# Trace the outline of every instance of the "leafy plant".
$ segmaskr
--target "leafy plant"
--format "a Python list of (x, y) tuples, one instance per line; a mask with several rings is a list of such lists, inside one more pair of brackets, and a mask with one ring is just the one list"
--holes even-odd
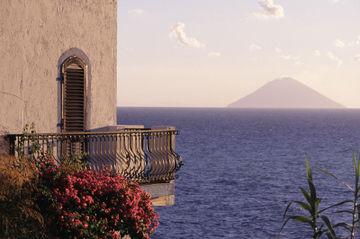
[[(303, 201), (293, 201), (288, 204), (285, 210), (283, 218), (284, 222), (281, 229), (282, 230), (287, 223), (291, 220), (303, 223), (309, 225), (312, 231), (312, 238), (317, 239), (321, 237), (325, 233), (329, 234), (330, 238), (335, 238), (335, 233), (332, 227), (329, 219), (324, 215), (320, 215), (322, 211), (319, 210), (321, 199), (317, 195), (316, 187), (313, 182), (312, 171), (310, 165), (308, 161), (306, 161), (306, 172), (308, 187), (309, 189), (307, 190), (302, 187), (300, 187), (301, 192), (305, 200)], [(306, 213), (305, 215), (288, 215), (289, 209), (294, 205), (296, 205)], [(328, 225), (328, 229), (324, 229), (324, 224)], [(322, 222), (319, 222), (319, 216), (322, 220)]]
[(26, 159), (22, 158), (17, 158), (5, 155), (0, 155), (0, 234), (0, 238), (27, 238), (32, 239), (45, 237), (44, 224), (44, 220), (37, 204), (38, 187), (37, 174), (37, 170), (35, 166)]
[(23, 129), (23, 131), (21, 135), (18, 140), (18, 142), (16, 148), (15, 148), (19, 156), (19, 157), (23, 157), (26, 155), (29, 159), (34, 160), (36, 156), (40, 154), (41, 145), (40, 144), (39, 140), (36, 136), (35, 123), (30, 123), (32, 124), (26, 124)]
[(24, 128), (24, 134), (19, 138), (17, 150), (19, 157), (0, 156), (0, 238), (18, 239), (27, 238), (31, 239), (54, 238), (109, 238), (118, 239), (128, 236), (134, 239), (149, 239), (158, 226), (158, 217), (152, 205), (150, 195), (143, 191), (137, 183), (126, 180), (122, 177), (113, 173), (109, 170), (98, 171), (90, 170), (84, 160), (85, 155), (72, 155), (64, 158), (58, 163), (50, 152), (43, 152), (33, 124)]
[(123, 177), (113, 174), (109, 171), (94, 171), (88, 169), (70, 173), (62, 167), (50, 164), (42, 170), (44, 197), (42, 197), (40, 202), (49, 231), (51, 235), (63, 238), (121, 238), (121, 236), (128, 235), (132, 238), (149, 239), (151, 234), (154, 232), (158, 224), (158, 217), (152, 206), (150, 196), (141, 190), (140, 186), (136, 183), (125, 180)]
[[(305, 200), (303, 201), (293, 201), (288, 204), (285, 210), (283, 220), (283, 224), (280, 231), (282, 231), (286, 224), (291, 220), (309, 225), (312, 231), (312, 238), (316, 239), (321, 238), (324, 234), (328, 238), (333, 239), (340, 238), (336, 232), (342, 229), (345, 229), (345, 233), (341, 234), (348, 234), (347, 238), (354, 239), (356, 236), (357, 228), (360, 228), (360, 223), (359, 219), (360, 215), (360, 207), (359, 203), (360, 197), (360, 158), (359, 154), (353, 153), (352, 160), (353, 160), (354, 180), (354, 185), (352, 186), (342, 181), (334, 174), (326, 170), (319, 168), (319, 171), (337, 180), (340, 184), (345, 186), (352, 195), (351, 199), (344, 200), (322, 209), (320, 209), (320, 204), (321, 200), (317, 195), (315, 184), (313, 182), (312, 171), (309, 162), (306, 160), (306, 171), (309, 190), (305, 190), (304, 188), (300, 188), (302, 194)], [(331, 210), (328, 209), (332, 209), (332, 214), (337, 215), (342, 214), (349, 215), (349, 222), (340, 222), (333, 224), (330, 219), (325, 213)], [(289, 210), (295, 205), (300, 209), (305, 212), (305, 214), (297, 215), (289, 215)]]
[(62, 173), (63, 174), (72, 174), (83, 171), (87, 169), (88, 169), (88, 165), (85, 160), (86, 154), (82, 153), (78, 154), (73, 154), (68, 157), (64, 157), (61, 161), (62, 162), (58, 165), (59, 169), (58, 171)]

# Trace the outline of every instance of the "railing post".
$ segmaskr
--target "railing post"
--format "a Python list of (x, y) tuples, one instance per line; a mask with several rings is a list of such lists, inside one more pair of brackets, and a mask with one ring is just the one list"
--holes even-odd
[(81, 153), (85, 153), (90, 167), (94, 169), (102, 169), (105, 167), (109, 167), (126, 178), (144, 183), (165, 182), (169, 182), (175, 178), (175, 173), (181, 165), (181, 158), (175, 151), (175, 139), (177, 132), (174, 127), (169, 127), (163, 126), (150, 129), (126, 129), (109, 131), (85, 132), (54, 133), (34, 134), (29, 135), (25, 134), (14, 134), (0, 137), (0, 146), (6, 149), (6, 153), (22, 155), (29, 157), (38, 157), (42, 154), (53, 154), (59, 164), (66, 157), (76, 156)]
[(6, 154), (15, 155), (15, 147), (16, 137), (12, 135), (7, 135), (3, 134), (5, 135), (0, 135), (0, 154)]

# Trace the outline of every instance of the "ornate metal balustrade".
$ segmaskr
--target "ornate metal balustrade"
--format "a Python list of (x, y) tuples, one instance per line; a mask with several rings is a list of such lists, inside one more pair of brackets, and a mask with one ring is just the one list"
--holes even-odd
[(17, 156), (22, 155), (34, 157), (39, 157), (41, 153), (51, 155), (60, 163), (66, 157), (70, 158), (74, 156), (84, 155), (85, 159), (91, 168), (96, 169), (110, 168), (126, 178), (144, 183), (161, 182), (167, 182), (175, 178), (175, 173), (181, 166), (182, 162), (180, 157), (175, 151), (175, 137), (179, 132), (175, 130), (163, 129), (150, 130), (152, 129), (128, 129), (112, 132), (89, 132), (55, 133), (11, 134), (9, 137), (11, 148), (11, 153)]

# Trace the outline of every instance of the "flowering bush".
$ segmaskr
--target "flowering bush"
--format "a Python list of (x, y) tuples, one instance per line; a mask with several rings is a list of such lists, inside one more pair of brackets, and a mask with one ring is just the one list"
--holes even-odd
[(123, 177), (113, 174), (108, 171), (96, 171), (88, 169), (73, 171), (67, 171), (60, 167), (48, 162), (41, 163), (42, 196), (39, 201), (45, 221), (50, 234), (54, 237), (67, 238), (120, 238), (128, 234), (132, 239), (141, 238), (148, 239), (158, 226), (158, 217), (153, 208), (149, 195), (143, 191), (137, 183), (127, 181)]
[[(133, 239), (148, 239), (158, 226), (158, 217), (153, 208), (149, 195), (143, 191), (137, 183), (128, 181), (122, 177), (106, 170), (96, 171), (88, 169), (83, 160), (84, 155), (79, 155), (64, 159), (59, 166), (53, 157), (41, 151), (38, 139), (34, 136), (36, 132), (33, 125), (24, 127), (24, 136), (19, 139), (17, 150), (19, 158), (0, 155), (0, 238), (32, 238), (36, 239), (49, 238), (103, 239), (110, 238), (121, 238), (128, 235)], [(29, 155), (25, 155), (23, 148), (27, 140)]]

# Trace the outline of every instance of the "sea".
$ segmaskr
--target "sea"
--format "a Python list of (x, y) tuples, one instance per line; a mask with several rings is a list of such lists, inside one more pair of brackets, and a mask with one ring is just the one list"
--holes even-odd
[[(147, 127), (164, 125), (175, 126), (181, 133), (177, 136), (176, 149), (183, 159), (184, 165), (177, 174), (176, 185), (176, 204), (171, 207), (161, 207), (155, 208), (160, 216), (160, 225), (152, 238), (157, 239), (195, 239), (252, 238), (256, 239), (269, 238), (311, 238), (309, 225), (290, 221), (280, 234), (280, 230), (283, 220), (283, 214), (287, 204), (293, 200), (304, 200), (298, 187), (307, 188), (305, 168), (305, 160), (308, 160), (313, 168), (314, 180), (318, 195), (322, 200), (320, 206), (322, 208), (345, 199), (352, 198), (352, 194), (339, 181), (347, 182), (352, 186), (354, 179), (352, 160), (352, 154), (360, 150), (360, 110), (252, 110), (221, 108), (135, 108), (119, 107), (118, 112), (118, 124), (143, 124)], [(329, 217), (334, 223), (351, 219), (345, 215), (330, 213)], [(305, 213), (294, 208), (288, 212), (292, 215)], [(324, 173), (323, 169), (337, 176), (338, 180)]]

